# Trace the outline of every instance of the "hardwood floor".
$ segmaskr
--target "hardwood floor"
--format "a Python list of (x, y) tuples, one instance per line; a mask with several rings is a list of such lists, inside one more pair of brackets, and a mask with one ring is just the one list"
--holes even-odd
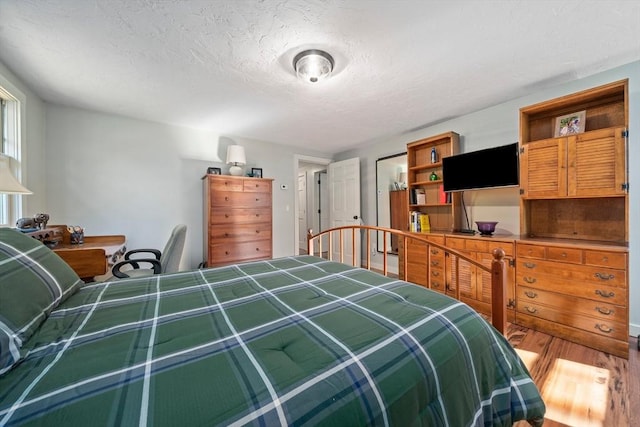
[[(627, 360), (535, 331), (509, 324), (507, 332), (507, 337), (527, 366), (543, 397), (547, 408), (544, 426), (614, 427), (631, 426), (640, 426), (640, 353), (637, 349), (637, 338), (629, 338), (630, 356)], [(519, 427), (529, 426), (525, 421), (514, 424)]]

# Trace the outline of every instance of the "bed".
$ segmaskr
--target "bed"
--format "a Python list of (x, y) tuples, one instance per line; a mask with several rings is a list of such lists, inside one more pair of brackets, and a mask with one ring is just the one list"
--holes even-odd
[(510, 425), (519, 419), (540, 426), (546, 408), (526, 368), (505, 338), (471, 308), (456, 300), (421, 287), (371, 271), (314, 256), (298, 256), (112, 282), (84, 284), (50, 249), (12, 229), (0, 230), (0, 425), (170, 425), (352, 425), (451, 425)]

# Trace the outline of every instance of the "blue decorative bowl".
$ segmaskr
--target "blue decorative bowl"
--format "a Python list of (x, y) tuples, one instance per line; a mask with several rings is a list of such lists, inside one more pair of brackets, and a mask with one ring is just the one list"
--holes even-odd
[(492, 235), (495, 230), (495, 228), (498, 222), (494, 221), (476, 221), (476, 224), (481, 235)]

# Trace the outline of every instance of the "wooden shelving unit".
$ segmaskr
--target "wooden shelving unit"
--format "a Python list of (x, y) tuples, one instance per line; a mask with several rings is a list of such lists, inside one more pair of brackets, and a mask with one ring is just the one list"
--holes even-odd
[[(442, 158), (457, 154), (459, 149), (459, 135), (452, 131), (407, 144), (408, 166), (408, 180), (409, 202), (408, 211), (420, 212), (429, 216), (430, 232), (450, 232), (461, 227), (461, 215), (459, 211), (460, 201), (459, 193), (444, 194), (442, 176)], [(424, 191), (425, 199), (424, 203), (418, 203), (413, 195), (417, 191)], [(436, 161), (432, 162), (431, 155), (432, 149), (436, 149)], [(436, 175), (437, 179), (432, 179), (432, 174)]]
[[(621, 243), (628, 242), (628, 189), (627, 172), (628, 80), (623, 80), (520, 109), (520, 179), (521, 205), (520, 214), (521, 234), (525, 236), (607, 241)], [(586, 109), (585, 132), (561, 137), (554, 137), (555, 122), (557, 117)]]

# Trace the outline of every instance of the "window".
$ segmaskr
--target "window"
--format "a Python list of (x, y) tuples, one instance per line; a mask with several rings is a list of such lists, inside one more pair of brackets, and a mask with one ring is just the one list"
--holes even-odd
[[(11, 162), (13, 175), (20, 181), (22, 173), (20, 160), (21, 160), (19, 121), (20, 104), (18, 100), (2, 87), (0, 85), (0, 152), (11, 157), (16, 160)], [(0, 226), (13, 226), (22, 214), (22, 197), (19, 195), (12, 195), (0, 194)]]

